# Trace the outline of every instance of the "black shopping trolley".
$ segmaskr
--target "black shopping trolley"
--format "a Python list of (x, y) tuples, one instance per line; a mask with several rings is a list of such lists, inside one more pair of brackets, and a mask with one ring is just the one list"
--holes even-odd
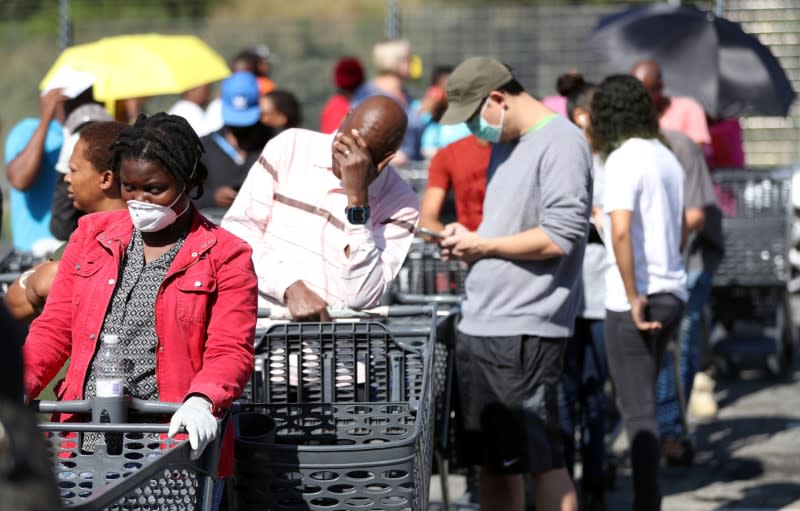
[(768, 171), (738, 170), (717, 171), (713, 176), (719, 204), (723, 214), (722, 224), (725, 241), (725, 256), (715, 276), (712, 294), (712, 308), (715, 327), (711, 332), (712, 360), (715, 367), (721, 374), (732, 374), (740, 368), (763, 366), (773, 375), (782, 374), (790, 365), (794, 342), (787, 286), (791, 276), (789, 256), (792, 215), (791, 196), (791, 169), (777, 169)]
[(8, 244), (4, 243), (0, 243), (0, 296), (4, 296), (7, 292), (10, 285), (24, 272), (45, 261), (45, 258), (35, 256), (29, 252), (19, 251), (14, 249)]
[[(217, 439), (205, 449), (201, 457), (196, 460), (190, 459), (190, 448), (188, 440), (167, 439), (168, 423), (140, 423), (52, 422), (40, 424), (49, 442), (51, 455), (56, 481), (63, 505), (67, 509), (84, 510), (141, 511), (170, 509), (192, 511), (208, 511), (212, 510), (214, 483), (216, 477), (223, 422), (221, 421)], [(91, 414), (94, 400), (76, 401), (35, 401), (32, 407), (40, 412)], [(143, 415), (168, 418), (181, 404), (129, 399), (129, 409)], [(85, 433), (102, 433), (106, 435), (120, 435), (122, 440), (119, 452), (112, 452), (102, 440), (94, 446), (91, 453), (82, 449)]]
[(436, 304), (441, 309), (451, 311), (447, 321), (442, 323), (435, 348), (435, 365), (436, 381), (443, 389), (440, 395), (444, 397), (436, 402), (436, 424), (435, 435), (437, 466), (441, 481), (442, 503), (445, 511), (451, 508), (447, 481), (451, 468), (457, 470), (464, 468), (459, 466), (456, 448), (460, 430), (458, 401), (455, 391), (455, 335), (456, 319), (460, 310), (459, 306), (465, 295), (465, 281), (469, 266), (460, 261), (443, 259), (437, 244), (414, 239), (402, 267), (392, 285), (390, 296), (391, 303), (404, 304)]
[[(432, 457), (435, 390), (434, 379), (434, 349), (439, 319), (435, 307), (381, 308), (377, 311), (345, 313), (348, 319), (329, 323), (302, 323), (282, 322), (271, 325), (256, 344), (256, 370), (240, 407), (252, 424), (254, 413), (264, 416), (258, 441), (237, 436), (236, 464), (237, 498), (241, 508), (326, 510), (331, 509), (427, 509)], [(331, 311), (332, 319), (342, 315)]]

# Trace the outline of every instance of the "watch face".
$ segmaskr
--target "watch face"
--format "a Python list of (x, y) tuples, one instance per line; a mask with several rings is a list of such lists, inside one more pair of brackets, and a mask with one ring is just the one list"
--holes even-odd
[(363, 206), (355, 206), (353, 207), (349, 207), (345, 210), (347, 218), (350, 224), (355, 225), (362, 225), (366, 224), (369, 218), (369, 214), (370, 212), (369, 207)]

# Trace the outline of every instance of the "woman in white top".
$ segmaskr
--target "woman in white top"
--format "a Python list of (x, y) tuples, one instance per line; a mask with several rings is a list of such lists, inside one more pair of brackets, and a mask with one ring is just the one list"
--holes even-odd
[(658, 481), (660, 451), (655, 406), (655, 384), (666, 345), (677, 329), (687, 297), (685, 272), (680, 252), (683, 235), (683, 170), (669, 149), (659, 139), (657, 110), (639, 80), (627, 75), (616, 75), (607, 78), (600, 84), (593, 98), (591, 112), (591, 138), (593, 147), (605, 160), (605, 182), (603, 203), (606, 247), (613, 264), (606, 274), (606, 343), (610, 374), (615, 383), (618, 403), (630, 442), (635, 510), (659, 510), (661, 498)]

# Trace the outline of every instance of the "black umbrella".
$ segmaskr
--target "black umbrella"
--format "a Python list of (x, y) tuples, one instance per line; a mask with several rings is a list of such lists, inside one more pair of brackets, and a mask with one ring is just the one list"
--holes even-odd
[(747, 115), (786, 116), (796, 94), (783, 69), (770, 50), (755, 37), (743, 31), (741, 25), (690, 6), (676, 6), (657, 4), (633, 8), (601, 18), (593, 30), (589, 40), (592, 47), (608, 58), (612, 66), (623, 72), (628, 72), (633, 64), (642, 59), (652, 59), (660, 64), (666, 88), (671, 94), (692, 96), (700, 102), (709, 114), (715, 117), (735, 117)]

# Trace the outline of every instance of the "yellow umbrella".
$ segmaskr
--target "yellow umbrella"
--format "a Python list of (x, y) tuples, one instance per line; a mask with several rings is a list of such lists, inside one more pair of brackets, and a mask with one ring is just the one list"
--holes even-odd
[(73, 46), (63, 51), (40, 83), (40, 89), (46, 89), (51, 78), (63, 66), (95, 76), (93, 93), (95, 98), (106, 103), (107, 108), (113, 108), (114, 101), (121, 99), (180, 93), (197, 86), (223, 79), (229, 75), (230, 71), (224, 59), (215, 51), (195, 36), (185, 35), (138, 34), (109, 37), (90, 43)]

